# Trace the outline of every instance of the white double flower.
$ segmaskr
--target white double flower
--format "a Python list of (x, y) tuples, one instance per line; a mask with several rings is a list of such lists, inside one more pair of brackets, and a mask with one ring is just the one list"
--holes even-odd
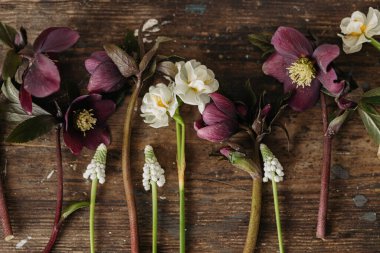
[(370, 42), (371, 38), (376, 35), (380, 35), (380, 12), (376, 9), (371, 8), (370, 6), (367, 16), (363, 13), (359, 11), (355, 11), (350, 17), (343, 18), (340, 26), (342, 34), (337, 34), (342, 38), (343, 42), (343, 48), (344, 52), (348, 54), (357, 52), (361, 50), (362, 44), (366, 42)]
[(172, 84), (168, 86), (162, 83), (160, 83), (155, 86), (151, 86), (149, 89), (149, 92), (144, 95), (142, 104), (141, 109), (142, 114), (140, 115), (144, 118), (144, 122), (148, 124), (154, 128), (158, 128), (168, 126), (169, 120), (169, 114), (172, 118), (178, 106), (178, 102), (174, 93), (173, 92), (173, 86)]
[(195, 60), (191, 60), (186, 62), (181, 61), (176, 63), (178, 71), (175, 77), (174, 93), (179, 96), (184, 103), (191, 105), (196, 105), (201, 113), (203, 113), (206, 104), (210, 102), (210, 98), (208, 94), (210, 94), (218, 90), (219, 86), (218, 82), (215, 78), (214, 72), (206, 67), (206, 66)]

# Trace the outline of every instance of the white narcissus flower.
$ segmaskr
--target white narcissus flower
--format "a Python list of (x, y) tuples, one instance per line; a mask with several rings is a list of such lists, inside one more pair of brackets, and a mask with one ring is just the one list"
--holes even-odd
[(206, 67), (206, 66), (195, 60), (191, 60), (186, 62), (181, 61), (176, 63), (178, 71), (175, 77), (174, 93), (180, 97), (184, 103), (191, 105), (197, 105), (200, 112), (203, 113), (206, 104), (210, 102), (210, 97), (207, 95), (218, 90), (219, 86), (218, 82), (215, 78), (214, 72)]
[(178, 106), (178, 102), (173, 92), (173, 85), (168, 86), (162, 83), (160, 83), (155, 86), (151, 86), (148, 93), (145, 94), (143, 98), (141, 109), (142, 114), (140, 115), (144, 118), (144, 122), (148, 124), (154, 128), (158, 128), (168, 126), (169, 122), (169, 118), (168, 113), (172, 118)]
[(356, 11), (349, 17), (342, 19), (340, 27), (342, 34), (337, 34), (342, 38), (343, 42), (343, 48), (344, 52), (348, 54), (357, 52), (361, 50), (362, 44), (366, 42), (370, 42), (370, 38), (376, 35), (380, 35), (380, 12), (376, 9), (371, 8), (370, 6), (367, 16), (360, 11)]

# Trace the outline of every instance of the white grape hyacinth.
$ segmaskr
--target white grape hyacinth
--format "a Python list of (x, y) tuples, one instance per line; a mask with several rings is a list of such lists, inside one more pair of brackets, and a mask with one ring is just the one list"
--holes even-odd
[(351, 17), (347, 17), (342, 20), (340, 26), (342, 34), (337, 34), (342, 38), (343, 42), (343, 51), (348, 54), (357, 52), (361, 50), (362, 44), (366, 42), (370, 42), (371, 38), (376, 35), (380, 35), (380, 12), (376, 9), (370, 7), (367, 16), (363, 13), (359, 11), (356, 11), (352, 13)]
[(284, 174), (282, 165), (280, 163), (270, 150), (265, 144), (260, 144), (260, 150), (263, 158), (264, 164), (264, 173), (263, 182), (268, 182), (269, 180), (273, 181), (273, 180), (277, 183), (283, 181)]
[(98, 179), (100, 184), (103, 184), (105, 181), (105, 175), (106, 161), (107, 149), (106, 145), (102, 143), (98, 147), (94, 155), (94, 156), (83, 175), (84, 178), (93, 180)]
[(215, 79), (215, 75), (213, 71), (209, 69), (204, 65), (194, 59), (186, 62), (181, 61), (176, 63), (178, 71), (175, 77), (174, 93), (178, 95), (182, 100), (186, 104), (198, 106), (200, 113), (203, 113), (206, 104), (210, 102), (210, 98), (208, 95), (218, 90), (219, 86), (219, 82)]
[(149, 191), (152, 183), (156, 183), (158, 187), (162, 187), (165, 183), (166, 181), (164, 173), (164, 170), (158, 162), (153, 150), (152, 146), (148, 145), (147, 145), (144, 150), (145, 158), (145, 163), (143, 169), (143, 178), (142, 182), (145, 190)]
[(142, 115), (140, 116), (144, 118), (144, 122), (148, 124), (154, 128), (158, 128), (168, 126), (169, 122), (169, 118), (168, 113), (172, 118), (178, 106), (178, 102), (176, 97), (173, 91), (173, 83), (168, 86), (162, 83), (156, 85), (149, 88), (149, 92), (144, 95), (141, 107)]

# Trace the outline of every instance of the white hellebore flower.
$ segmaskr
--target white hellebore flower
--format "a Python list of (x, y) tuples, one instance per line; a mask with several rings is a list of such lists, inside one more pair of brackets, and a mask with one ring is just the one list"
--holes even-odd
[(148, 145), (147, 145), (144, 150), (145, 158), (145, 163), (143, 169), (143, 181), (142, 179), (143, 185), (145, 190), (148, 191), (150, 190), (150, 186), (152, 183), (156, 183), (158, 187), (162, 187), (165, 183), (166, 182), (165, 178), (164, 171), (158, 162), (153, 150), (152, 146)]
[(263, 182), (268, 182), (268, 180), (274, 181), (277, 183), (281, 181), (283, 181), (284, 174), (282, 165), (280, 163), (270, 150), (265, 144), (260, 144), (260, 150), (263, 158), (264, 164), (264, 173)]
[(380, 35), (380, 12), (376, 9), (371, 8), (370, 6), (367, 16), (360, 11), (356, 11), (349, 17), (342, 19), (340, 26), (342, 34), (337, 34), (342, 38), (343, 42), (343, 48), (344, 52), (348, 54), (357, 52), (361, 50), (362, 44), (366, 42), (370, 42), (371, 38), (376, 35)]
[(106, 161), (107, 149), (106, 145), (102, 143), (98, 147), (91, 162), (87, 167), (86, 171), (82, 174), (85, 179), (89, 179), (93, 180), (98, 179), (100, 184), (103, 184), (105, 181), (105, 173)]
[(191, 105), (197, 105), (200, 112), (203, 113), (206, 104), (210, 102), (210, 97), (207, 95), (218, 90), (219, 85), (212, 70), (208, 69), (205, 65), (201, 65), (201, 63), (195, 60), (191, 60), (186, 62), (181, 61), (176, 63), (178, 71), (175, 77), (175, 82), (174, 93), (180, 97), (184, 103)]
[(144, 95), (141, 108), (142, 115), (140, 116), (144, 117), (144, 122), (148, 124), (154, 128), (158, 128), (168, 126), (169, 122), (169, 118), (168, 113), (172, 118), (178, 106), (178, 103), (176, 97), (173, 92), (173, 86), (171, 85), (168, 86), (162, 83), (160, 83), (155, 86), (151, 86), (149, 89), (149, 92)]

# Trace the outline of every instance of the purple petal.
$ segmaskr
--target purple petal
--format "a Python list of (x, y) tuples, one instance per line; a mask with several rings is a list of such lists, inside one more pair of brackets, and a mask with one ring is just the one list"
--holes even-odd
[(265, 118), (269, 113), (271, 109), (271, 104), (266, 104), (262, 109), (260, 113), (261, 119)]
[(338, 95), (344, 89), (345, 81), (336, 82), (337, 80), (337, 76), (335, 70), (332, 68), (330, 68), (328, 72), (325, 73), (321, 71), (318, 72), (317, 78), (328, 91), (334, 95)]
[(86, 132), (86, 135), (84, 139), (84, 146), (88, 148), (88, 149), (95, 150), (101, 144), (109, 145), (111, 141), (110, 138), (110, 132), (108, 128), (106, 127), (102, 128), (96, 127), (96, 128), (90, 131)]
[(327, 72), (327, 68), (330, 63), (339, 56), (340, 50), (338, 46), (336, 45), (327, 44), (323, 44), (316, 48), (313, 54), (313, 57), (316, 61), (321, 70), (326, 73)]
[(239, 117), (243, 119), (247, 117), (248, 112), (248, 108), (244, 103), (240, 102), (235, 102), (235, 108), (236, 112), (239, 116)]
[(287, 67), (290, 65), (285, 61), (285, 59), (279, 53), (275, 52), (265, 61), (262, 67), (262, 72), (263, 70), (264, 74), (269, 75), (275, 78), (280, 82), (283, 83), (288, 77)]
[(49, 58), (42, 54), (36, 53), (32, 63), (25, 76), (24, 81), (24, 86), (25, 90), (31, 94), (36, 97), (46, 97), (59, 90), (60, 86), (60, 76), (57, 68), (53, 61), (49, 59)]
[(75, 31), (69, 28), (65, 27), (52, 27), (43, 31), (37, 38), (34, 43), (33, 47), (36, 52), (44, 52), (48, 53), (61, 52), (69, 48), (75, 44), (79, 38), (79, 34)]
[(202, 128), (206, 126), (202, 119), (200, 119), (194, 122), (194, 129), (197, 131)]
[(81, 108), (90, 109), (92, 104), (96, 101), (101, 100), (101, 95), (96, 94), (92, 94), (90, 95), (83, 95), (78, 97), (74, 100), (72, 102), (66, 111), (65, 116), (65, 120), (66, 124), (65, 129), (67, 132), (73, 126), (73, 122), (71, 122), (71, 116), (74, 111)]
[(227, 122), (222, 122), (211, 126), (207, 126), (198, 130), (197, 133), (198, 137), (212, 142), (220, 142), (225, 140), (232, 136), (233, 134), (237, 132), (238, 128), (238, 124), (237, 122), (229, 121), (225, 121)]
[(87, 87), (88, 91), (92, 93), (95, 92), (97, 93), (114, 91), (120, 88), (124, 82), (124, 77), (120, 73), (118, 69), (115, 64), (111, 61), (107, 61), (100, 64), (94, 71), (90, 78), (89, 83)]
[(74, 155), (79, 155), (84, 146), (83, 141), (83, 135), (81, 135), (81, 133), (74, 131), (67, 132), (66, 129), (63, 132), (63, 138), (65, 143), (69, 148)]
[(220, 153), (223, 155), (227, 158), (229, 158), (230, 154), (234, 151), (232, 148), (228, 147), (224, 147), (220, 149)]
[(230, 100), (224, 96), (216, 92), (209, 95), (218, 109), (227, 115), (234, 118), (235, 116), (236, 118), (236, 112), (234, 103)]
[(214, 103), (211, 103), (207, 105), (202, 115), (202, 118), (205, 124), (208, 125), (212, 125), (225, 121), (232, 120), (234, 119), (228, 116), (220, 110), (219, 109)]
[(91, 54), (90, 58), (86, 59), (85, 62), (85, 66), (87, 71), (91, 74), (93, 74), (95, 70), (99, 65), (100, 64), (106, 61), (111, 61), (111, 59), (110, 59), (105, 51), (98, 51)]
[(93, 107), (95, 114), (95, 116), (100, 124), (106, 121), (114, 112), (116, 108), (116, 104), (111, 100), (102, 100), (94, 102), (92, 109)]
[(307, 86), (304, 88), (299, 88), (295, 89), (295, 93), (292, 96), (289, 101), (289, 105), (293, 110), (298, 111), (303, 111), (310, 108), (311, 107), (316, 103), (319, 97), (320, 88), (320, 84), (318, 80), (314, 79), (311, 84), (311, 86)]
[(313, 50), (311, 42), (301, 33), (297, 30), (293, 28), (287, 27), (279, 27), (273, 36), (271, 42), (275, 48), (278, 53), (285, 57), (290, 58), (295, 60), (301, 57), (309, 56), (312, 54)]
[(26, 113), (30, 115), (32, 115), (32, 99), (31, 94), (26, 91), (23, 86), (24, 85), (21, 85), (19, 95), (19, 99), (21, 106)]

